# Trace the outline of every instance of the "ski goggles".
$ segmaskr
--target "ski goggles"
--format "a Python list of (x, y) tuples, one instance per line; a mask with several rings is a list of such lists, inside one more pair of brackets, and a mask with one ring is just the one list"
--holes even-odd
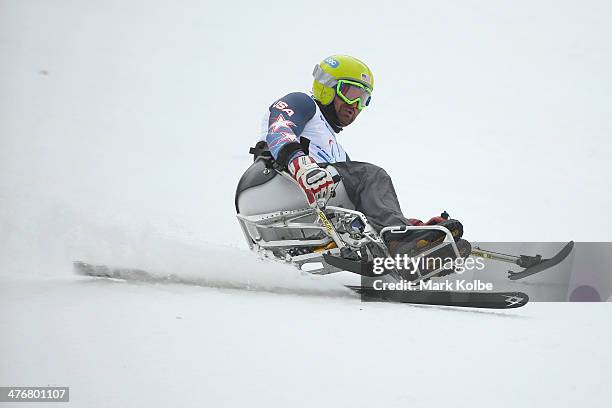
[(350, 105), (359, 102), (358, 109), (361, 110), (368, 106), (371, 100), (371, 90), (361, 83), (349, 80), (340, 79), (336, 85), (336, 94), (346, 103)]

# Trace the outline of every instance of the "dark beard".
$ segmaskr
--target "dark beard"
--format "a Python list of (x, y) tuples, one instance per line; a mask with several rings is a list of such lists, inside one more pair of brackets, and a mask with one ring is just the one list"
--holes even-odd
[(322, 105), (319, 101), (315, 101), (319, 107), (325, 119), (332, 128), (335, 133), (338, 133), (343, 130), (343, 126), (340, 124), (333, 102), (327, 105)]

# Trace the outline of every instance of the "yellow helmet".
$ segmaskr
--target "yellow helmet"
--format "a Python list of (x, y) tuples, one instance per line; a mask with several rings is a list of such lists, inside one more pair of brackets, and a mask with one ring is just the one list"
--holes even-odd
[(373, 90), (374, 82), (373, 76), (371, 70), (361, 61), (353, 57), (345, 55), (332, 55), (321, 62), (314, 67), (313, 75), (314, 79), (313, 84), (312, 91), (314, 99), (325, 105), (330, 104), (333, 100), (336, 93), (336, 86), (339, 80), (343, 79), (358, 82), (365, 86), (370, 92)]

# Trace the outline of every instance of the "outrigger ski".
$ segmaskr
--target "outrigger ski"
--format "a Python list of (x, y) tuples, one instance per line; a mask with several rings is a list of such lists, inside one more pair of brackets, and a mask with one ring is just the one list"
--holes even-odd
[[(526, 269), (518, 272), (508, 271), (508, 278), (511, 280), (519, 280), (553, 267), (565, 260), (572, 250), (574, 246), (574, 242), (570, 241), (555, 255), (551, 258), (544, 258), (540, 255), (531, 256), (525, 255), (516, 256), (482, 249), (478, 247), (472, 249), (470, 254), (477, 257), (515, 264)], [(355, 259), (350, 259), (340, 256), (335, 256), (324, 252), (323, 259), (329, 264), (340, 269), (352, 272), (367, 277), (381, 276), (373, 272), (374, 266), (373, 261), (367, 261)], [(413, 281), (417, 282), (435, 276), (437, 271), (418, 278)]]
[(511, 280), (519, 280), (553, 267), (562, 262), (571, 252), (574, 246), (574, 241), (569, 241), (553, 258), (544, 258), (540, 255), (530, 256), (525, 255), (515, 256), (481, 249), (477, 247), (472, 250), (471, 254), (475, 256), (515, 264), (526, 269), (519, 272), (508, 271), (508, 278)]

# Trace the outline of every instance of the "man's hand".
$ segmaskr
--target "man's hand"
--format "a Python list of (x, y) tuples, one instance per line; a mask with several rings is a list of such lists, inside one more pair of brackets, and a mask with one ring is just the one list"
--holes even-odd
[(327, 202), (331, 196), (333, 189), (334, 182), (331, 175), (328, 170), (322, 168), (309, 156), (301, 156), (292, 160), (288, 165), (288, 169), (293, 178), (296, 180), (305, 193), (309, 204), (313, 208), (317, 206), (317, 201), (322, 198)]

